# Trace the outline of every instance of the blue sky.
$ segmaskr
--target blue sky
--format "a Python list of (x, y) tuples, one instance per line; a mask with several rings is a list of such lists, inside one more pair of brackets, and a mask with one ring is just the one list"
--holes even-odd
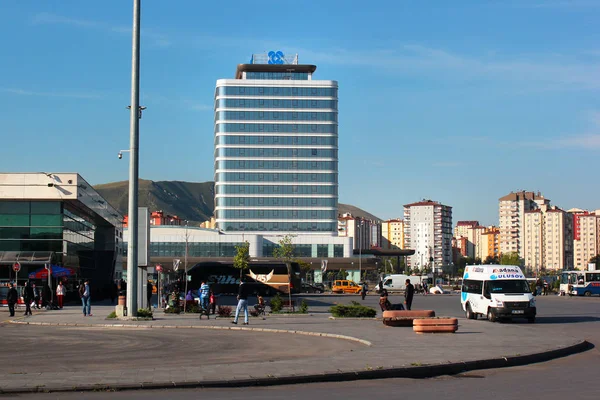
[[(513, 190), (538, 190), (560, 207), (600, 208), (598, 155), (600, 138), (600, 0), (430, 1), (384, 1), (368, 4), (356, 1), (291, 2), (286, 1), (224, 2), (142, 0), (141, 104), (148, 107), (141, 121), (140, 177), (149, 180), (213, 181), (213, 98), (216, 79), (233, 77), (237, 63), (249, 62), (251, 54), (275, 50), (299, 54), (300, 62), (318, 65), (315, 78), (339, 81), (340, 202), (354, 204), (384, 219), (402, 216), (402, 205), (427, 197), (454, 206), (454, 221), (477, 219), (486, 224), (498, 224), (498, 198)], [(128, 148), (131, 41), (132, 2), (124, 0), (87, 1), (49, 0), (39, 1), (0, 2), (0, 34), (3, 38), (0, 86), (1, 171), (76, 171), (93, 184), (127, 179), (128, 161), (116, 159), (119, 150)]]

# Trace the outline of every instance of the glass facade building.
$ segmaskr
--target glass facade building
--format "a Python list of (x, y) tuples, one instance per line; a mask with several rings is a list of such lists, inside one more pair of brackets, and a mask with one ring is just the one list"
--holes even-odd
[(215, 215), (217, 227), (226, 232), (292, 232), (337, 235), (338, 177), (338, 86), (336, 81), (313, 80), (315, 65), (283, 64), (242, 64), (237, 67), (236, 79), (217, 80), (215, 95), (215, 128), (214, 132), (215, 158)]

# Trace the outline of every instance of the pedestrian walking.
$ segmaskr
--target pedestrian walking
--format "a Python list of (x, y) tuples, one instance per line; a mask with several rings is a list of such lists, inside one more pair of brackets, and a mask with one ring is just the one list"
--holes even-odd
[(42, 287), (41, 293), (42, 293), (41, 297), (42, 301), (42, 307), (46, 307), (48, 309), (50, 308), (51, 302), (52, 292), (49, 285), (46, 282)]
[(14, 317), (15, 315), (15, 305), (17, 304), (18, 300), (18, 295), (17, 291), (12, 283), (9, 283), (9, 290), (8, 290), (6, 298), (9, 310), (10, 316), (10, 317)]
[(27, 281), (26, 281), (23, 288), (22, 289), (22, 295), (25, 305), (26, 305), (25, 316), (30, 315), (32, 315), (31, 306), (31, 304), (34, 299), (34, 293), (32, 288)]
[(153, 295), (153, 289), (154, 287), (151, 281), (149, 279), (147, 282), (147, 297), (148, 309), (151, 310), (152, 308), (151, 300)]
[(83, 285), (80, 285), (79, 289), (79, 293), (82, 301), (83, 313), (84, 317), (87, 316), (93, 316), (91, 312), (91, 291), (89, 283), (89, 280), (86, 280)]
[(405, 294), (404, 292), (406, 308), (407, 310), (411, 310), (412, 302), (414, 294), (414, 287), (410, 281), (410, 279), (406, 279), (405, 284)]
[(199, 292), (200, 301), (201, 305), (201, 309), (208, 310), (209, 306), (210, 286), (203, 280), (200, 287)]
[(248, 325), (248, 297), (250, 289), (248, 284), (244, 282), (246, 279), (242, 278), (239, 285), (238, 294), (237, 298), (238, 302), (234, 319), (233, 324), (237, 324), (240, 312), (242, 309), (244, 312), (244, 325)]
[(362, 300), (364, 300), (366, 296), (368, 288), (366, 282), (363, 282), (361, 288), (361, 294)]
[(211, 289), (209, 299), (210, 304), (209, 305), (211, 313), (214, 314), (216, 313), (216, 297), (213, 291)]
[(40, 309), (40, 294), (39, 290), (36, 286), (35, 283), (33, 283), (31, 288), (32, 288), (34, 298), (33, 299), (35, 304), (34, 305), (35, 308)]
[(428, 291), (428, 287), (427, 282), (423, 282), (423, 294), (426, 295), (427, 295)]
[(61, 281), (60, 283), (59, 281), (56, 291), (58, 306), (61, 310), (63, 307), (63, 301), (65, 293), (65, 288)]

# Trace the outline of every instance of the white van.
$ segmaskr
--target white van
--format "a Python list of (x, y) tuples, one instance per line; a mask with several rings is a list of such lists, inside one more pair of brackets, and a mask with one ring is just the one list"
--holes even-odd
[(493, 322), (500, 318), (525, 318), (531, 323), (535, 322), (536, 312), (535, 299), (531, 292), (525, 276), (518, 266), (502, 265), (477, 265), (465, 267), (461, 292), (461, 305), (467, 319), (476, 319), (480, 315), (485, 315), (489, 321)]
[[(382, 282), (383, 284), (383, 288), (389, 291), (401, 291), (405, 290), (405, 283), (408, 278), (413, 285), (422, 284), (426, 282), (431, 286), (432, 278), (426, 275), (420, 276), (414, 275), (396, 274), (392, 274), (384, 277)], [(374, 288), (378, 294), (381, 290), (379, 283)]]

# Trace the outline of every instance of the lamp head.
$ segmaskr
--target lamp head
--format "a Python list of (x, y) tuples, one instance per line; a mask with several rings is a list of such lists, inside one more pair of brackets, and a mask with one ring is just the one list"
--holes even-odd
[(121, 151), (120, 153), (119, 151), (118, 155), (118, 159), (122, 159), (123, 156)]

